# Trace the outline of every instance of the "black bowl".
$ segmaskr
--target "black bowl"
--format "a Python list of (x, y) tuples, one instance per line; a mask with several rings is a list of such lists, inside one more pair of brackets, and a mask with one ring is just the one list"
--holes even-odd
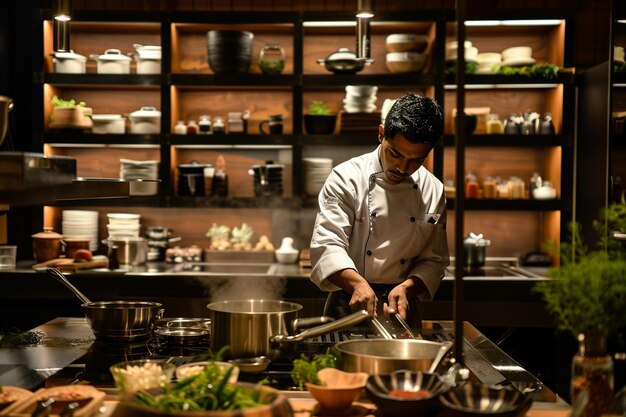
[(212, 30), (207, 32), (208, 44), (208, 63), (214, 73), (244, 73), (248, 72), (252, 59), (252, 51), (254, 35), (250, 32), (244, 31), (222, 30)]
[(477, 116), (475, 115), (467, 115), (466, 113), (465, 118), (465, 133), (468, 135), (472, 134), (475, 130), (477, 126)]
[(332, 134), (335, 130), (337, 115), (304, 115), (304, 123), (305, 131), (309, 134)]
[(491, 386), (475, 382), (467, 382), (441, 395), (439, 399), (442, 405), (441, 417), (521, 417), (525, 416), (532, 403), (532, 399), (528, 393), (523, 393), (516, 389), (511, 387), (501, 387)]
[[(405, 370), (400, 370), (387, 374), (371, 375), (368, 379), (365, 389), (368, 396), (383, 416), (392, 416), (397, 417), (408, 416), (417, 416), (428, 417), (437, 415), (441, 407), (438, 397), (451, 389), (450, 385), (443, 380), (438, 374), (434, 374)], [(416, 393), (422, 396), (416, 397)]]

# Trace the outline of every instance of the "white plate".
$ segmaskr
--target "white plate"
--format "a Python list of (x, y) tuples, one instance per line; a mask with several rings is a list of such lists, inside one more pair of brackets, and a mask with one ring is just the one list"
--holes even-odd
[(503, 66), (524, 66), (531, 65), (535, 64), (536, 60), (532, 58), (522, 57), (520, 58), (516, 58), (501, 62)]

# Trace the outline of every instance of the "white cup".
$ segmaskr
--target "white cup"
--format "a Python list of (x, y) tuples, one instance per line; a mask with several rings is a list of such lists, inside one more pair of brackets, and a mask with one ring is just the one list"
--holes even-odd
[(0, 248), (0, 270), (11, 269), (15, 269), (16, 263), (16, 258), (17, 246), (13, 245), (2, 245)]

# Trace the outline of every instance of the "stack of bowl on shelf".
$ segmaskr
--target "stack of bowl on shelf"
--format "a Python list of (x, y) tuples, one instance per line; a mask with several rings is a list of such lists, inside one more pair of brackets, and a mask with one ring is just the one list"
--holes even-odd
[(207, 32), (208, 42), (208, 62), (210, 67), (214, 73), (247, 73), (249, 69), (252, 59), (253, 42), (254, 34), (248, 31), (226, 30), (211, 30)]
[(72, 239), (77, 238), (89, 238), (89, 248), (92, 252), (98, 249), (98, 211), (72, 210), (63, 210), (62, 215), (62, 235), (66, 238)]
[(306, 195), (314, 197), (318, 195), (322, 188), (326, 179), (332, 170), (333, 166), (333, 160), (329, 158), (303, 158), (303, 167), (304, 189)]
[(405, 73), (421, 71), (425, 68), (428, 59), (428, 55), (424, 53), (429, 43), (429, 38), (425, 35), (406, 33), (399, 33), (395, 34), (390, 34), (386, 39), (386, 45), (388, 53), (386, 55), (386, 66), (391, 73)]
[[(120, 178), (132, 180), (154, 180), (158, 179), (158, 161), (138, 161), (127, 159), (120, 159)], [(130, 195), (145, 196), (156, 195), (158, 190), (158, 183), (154, 181), (148, 181), (144, 182), (140, 181), (135, 181), (130, 183)]]
[(529, 46), (518, 46), (505, 49), (501, 52), (502, 58), (502, 65), (514, 67), (519, 66), (527, 66), (535, 64), (535, 60), (532, 56), (532, 48)]
[(139, 238), (140, 228), (141, 228), (140, 219), (141, 215), (133, 213), (107, 213), (108, 222), (107, 226), (108, 234), (108, 240), (134, 239)]
[(377, 98), (376, 94), (378, 90), (378, 86), (358, 85), (349, 85), (345, 87), (346, 95), (343, 101), (344, 105), (343, 107), (346, 112), (351, 113), (365, 112), (370, 113), (374, 111), (377, 107), (375, 103)]
[(483, 53), (478, 53), (476, 57), (477, 66), (476, 73), (479, 74), (492, 74), (497, 72), (502, 63), (502, 56), (500, 53), (490, 52)]
[[(477, 63), (478, 48), (474, 47), (471, 41), (466, 40), (464, 43), (464, 58), (466, 63)], [(448, 63), (454, 62), (457, 60), (458, 52), (458, 43), (455, 41), (451, 41), (446, 43), (445, 50), (445, 58)]]

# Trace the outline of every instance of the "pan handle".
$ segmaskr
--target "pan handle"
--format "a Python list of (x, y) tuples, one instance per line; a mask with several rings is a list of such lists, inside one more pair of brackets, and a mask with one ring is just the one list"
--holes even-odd
[(273, 344), (287, 343), (300, 342), (306, 339), (322, 335), (323, 334), (348, 329), (372, 317), (366, 310), (359, 311), (326, 324), (308, 329), (305, 330), (293, 336), (279, 334), (270, 337), (270, 343)]
[(93, 302), (81, 292), (72, 284), (69, 281), (62, 272), (55, 268), (49, 267), (46, 269), (46, 273), (50, 276), (54, 278), (69, 289), (85, 304), (90, 304)]

